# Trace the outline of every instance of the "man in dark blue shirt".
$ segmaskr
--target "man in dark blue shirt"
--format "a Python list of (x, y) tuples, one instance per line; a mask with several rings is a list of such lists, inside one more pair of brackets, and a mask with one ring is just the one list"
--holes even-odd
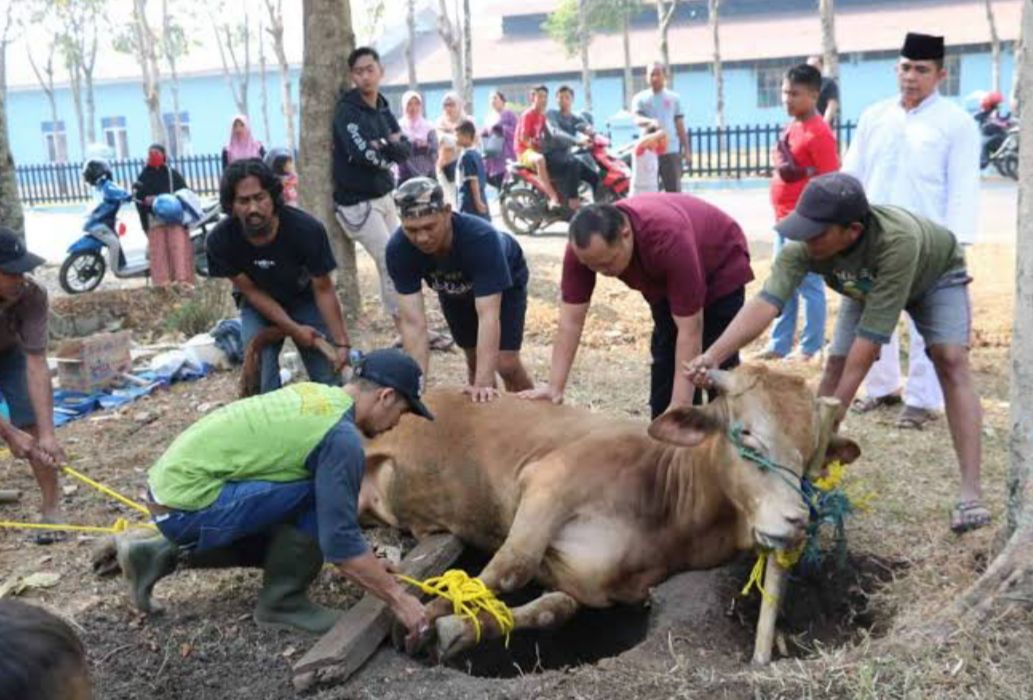
[(388, 271), (398, 291), (404, 347), (426, 374), (429, 358), (422, 280), (438, 293), (441, 308), (456, 343), (465, 351), (468, 369), (468, 385), (465, 390), (475, 402), (490, 401), (498, 397), (494, 379), (497, 371), (509, 392), (523, 391), (533, 386), (520, 357), (527, 300), (528, 269), (521, 250), (515, 239), (498, 231), (489, 223), (481, 219), (452, 211), (444, 202), (443, 191), (438, 183), (427, 178), (414, 178), (401, 185), (394, 195), (403, 224), (389, 241), (386, 253)]
[[(243, 297), (241, 313), (243, 339), (246, 345), (263, 327), (277, 325), (295, 341), (311, 381), (327, 384), (340, 384), (339, 371), (348, 361), (349, 343), (341, 306), (329, 275), (336, 265), (324, 227), (319, 221), (297, 208), (284, 206), (280, 179), (259, 158), (233, 162), (224, 172), (220, 188), (221, 205), (229, 216), (211, 231), (206, 244), (211, 277), (228, 277)], [(261, 365), (261, 393), (272, 391), (280, 387), (278, 356), (282, 345), (282, 340), (263, 349)], [(337, 361), (332, 365), (313, 345), (321, 335), (337, 346)]]

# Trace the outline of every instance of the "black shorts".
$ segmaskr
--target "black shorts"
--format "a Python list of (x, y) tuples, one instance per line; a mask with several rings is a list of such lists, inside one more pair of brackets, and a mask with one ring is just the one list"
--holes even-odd
[[(463, 349), (475, 349), (477, 344), (478, 320), (473, 293), (460, 297), (450, 297), (439, 294), (441, 309), (456, 344)], [(521, 350), (527, 304), (527, 290), (524, 285), (508, 289), (502, 293), (500, 313), (500, 351), (517, 351)]]

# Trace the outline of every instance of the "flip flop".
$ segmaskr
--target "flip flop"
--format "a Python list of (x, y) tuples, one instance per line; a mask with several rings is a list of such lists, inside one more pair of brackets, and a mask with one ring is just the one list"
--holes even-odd
[(961, 534), (987, 526), (992, 523), (992, 517), (988, 509), (978, 500), (959, 501), (951, 511), (951, 530), (956, 534)]
[(915, 430), (923, 430), (925, 424), (929, 423), (937, 419), (937, 414), (929, 410), (911, 406), (905, 406), (896, 420), (896, 427), (900, 429)]
[(851, 411), (857, 414), (865, 414), (883, 407), (895, 406), (903, 402), (900, 394), (888, 394), (888, 395), (877, 397), (859, 397), (854, 400), (851, 405)]

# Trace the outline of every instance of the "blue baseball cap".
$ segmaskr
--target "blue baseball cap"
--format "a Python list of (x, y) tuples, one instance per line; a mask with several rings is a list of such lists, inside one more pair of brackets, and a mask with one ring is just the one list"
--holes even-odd
[(805, 187), (793, 212), (774, 226), (775, 230), (786, 239), (803, 242), (819, 236), (832, 225), (843, 225), (864, 220), (870, 209), (862, 184), (854, 177), (845, 173), (833, 172), (812, 178)]
[(0, 271), (10, 274), (17, 274), (28, 273), (45, 262), (43, 258), (27, 251), (24, 242), (10, 229), (4, 226), (0, 226)]
[(429, 420), (434, 420), (433, 415), (420, 399), (423, 387), (422, 371), (414, 359), (399, 349), (390, 348), (375, 350), (363, 356), (354, 369), (354, 376), (364, 379), (384, 387), (393, 389), (404, 397), (410, 405), (412, 412)]

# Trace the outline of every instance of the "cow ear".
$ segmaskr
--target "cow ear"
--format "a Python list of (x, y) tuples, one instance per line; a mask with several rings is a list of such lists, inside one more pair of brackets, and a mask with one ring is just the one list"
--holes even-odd
[(830, 437), (825, 460), (826, 464), (835, 461), (839, 461), (845, 464), (850, 464), (860, 457), (861, 451), (858, 445), (851, 439), (835, 434)]
[(649, 427), (648, 434), (655, 439), (672, 444), (691, 447), (698, 445), (709, 436), (725, 429), (724, 422), (704, 408), (690, 407), (675, 408), (655, 419)]

